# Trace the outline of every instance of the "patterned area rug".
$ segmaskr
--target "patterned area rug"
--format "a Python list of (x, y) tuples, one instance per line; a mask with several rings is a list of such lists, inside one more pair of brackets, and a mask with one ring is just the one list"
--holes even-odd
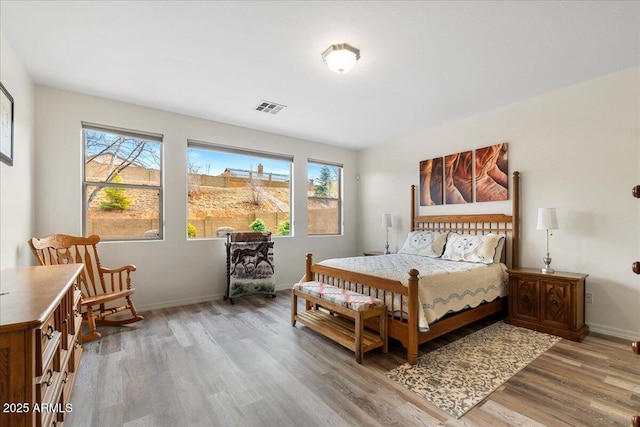
[(561, 338), (523, 328), (512, 326), (502, 322), (498, 322), (427, 354), (420, 356), (416, 365), (404, 364), (384, 374), (458, 419), (478, 403), (560, 340)]

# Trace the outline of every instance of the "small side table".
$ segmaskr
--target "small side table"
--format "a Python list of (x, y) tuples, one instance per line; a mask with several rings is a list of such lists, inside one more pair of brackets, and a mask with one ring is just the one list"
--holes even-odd
[(548, 274), (543, 273), (538, 269), (518, 268), (507, 270), (509, 278), (508, 318), (504, 319), (507, 323), (559, 336), (571, 340), (580, 342), (589, 334), (589, 327), (585, 323), (585, 281), (589, 274), (560, 272)]

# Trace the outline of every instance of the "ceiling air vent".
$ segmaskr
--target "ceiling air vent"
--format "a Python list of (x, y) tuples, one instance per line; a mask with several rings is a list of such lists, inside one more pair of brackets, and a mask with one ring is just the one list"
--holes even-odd
[(276, 114), (287, 107), (286, 106), (271, 102), (262, 100), (262, 102), (255, 107), (255, 110), (258, 111), (266, 113), (275, 114)]

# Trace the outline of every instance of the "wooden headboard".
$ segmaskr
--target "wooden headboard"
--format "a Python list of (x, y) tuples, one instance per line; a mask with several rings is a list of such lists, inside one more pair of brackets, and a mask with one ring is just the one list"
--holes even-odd
[(421, 216), (417, 215), (415, 185), (411, 185), (411, 216), (412, 220), (411, 231), (451, 231), (468, 234), (477, 234), (496, 233), (505, 236), (505, 244), (503, 250), (502, 259), (505, 264), (511, 268), (519, 267), (519, 239), (520, 235), (519, 226), (519, 183), (519, 171), (514, 171), (513, 176), (512, 199), (512, 215), (500, 214), (472, 214), (450, 215), (433, 215)]

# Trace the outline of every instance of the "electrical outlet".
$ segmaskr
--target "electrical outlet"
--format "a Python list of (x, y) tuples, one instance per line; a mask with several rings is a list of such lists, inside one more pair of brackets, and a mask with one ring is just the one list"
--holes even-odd
[(593, 294), (589, 292), (588, 292), (586, 293), (585, 294), (585, 303), (589, 304), (593, 304)]

